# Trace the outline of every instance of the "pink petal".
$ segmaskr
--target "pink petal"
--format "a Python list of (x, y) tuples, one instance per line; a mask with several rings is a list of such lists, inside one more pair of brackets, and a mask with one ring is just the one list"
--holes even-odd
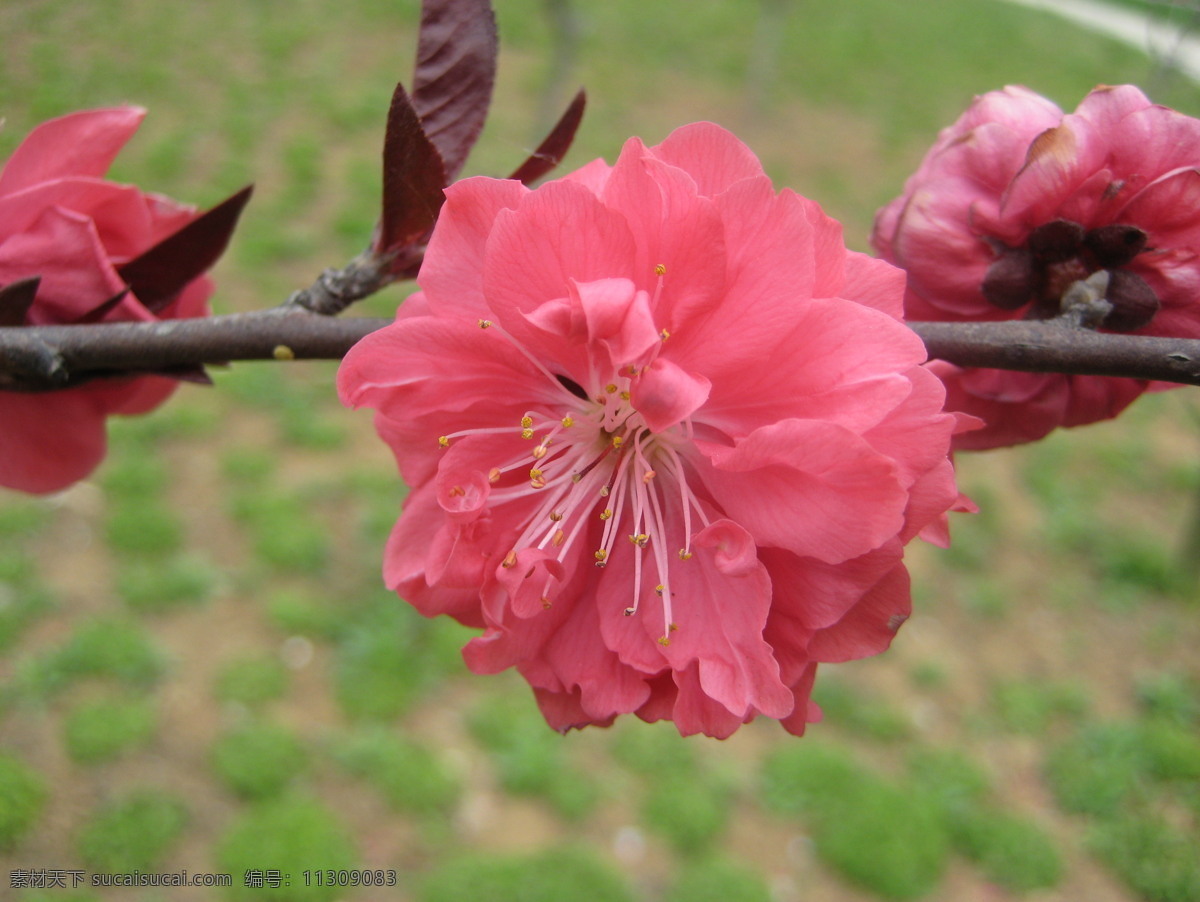
[(897, 463), (873, 450), (863, 439), (843, 427), (818, 421), (787, 420), (756, 430), (731, 449), (697, 441), (706, 461), (697, 468), (706, 486), (729, 517), (747, 528), (760, 545), (774, 546), (836, 564), (873, 550), (901, 529), (907, 493), (898, 481)]
[(656, 329), (672, 331), (706, 313), (721, 300), (726, 278), (725, 235), (718, 211), (711, 200), (698, 195), (693, 180), (683, 171), (654, 158), (638, 139), (632, 138), (626, 144), (604, 188), (603, 203), (624, 217), (636, 242), (634, 266), (636, 284), (652, 295)]
[(632, 385), (631, 394), (632, 402), (652, 431), (660, 432), (676, 425), (691, 415), (704, 404), (708, 398), (711, 384), (707, 378), (686, 372), (667, 358), (659, 356), (650, 366), (643, 369)]
[(836, 625), (820, 631), (814, 637), (809, 647), (813, 660), (832, 663), (856, 659), (880, 653), (888, 648), (896, 633), (911, 613), (910, 580), (906, 569), (901, 563), (883, 577)]
[(725, 191), (742, 179), (763, 177), (764, 173), (756, 155), (731, 133), (713, 123), (699, 122), (675, 129), (662, 143), (650, 150), (656, 157), (687, 172), (695, 182), (700, 195), (712, 197)]
[[(59, 208), (46, 209), (28, 231), (11, 237), (0, 245), (0, 277), (5, 283), (33, 275), (42, 276), (36, 302), (30, 313), (30, 319), (35, 325), (74, 322), (124, 290), (125, 285), (111, 265), (90, 219)], [(140, 318), (151, 319), (150, 314), (142, 309)], [(135, 304), (127, 307), (133, 313)]]
[(102, 177), (120, 150), (137, 129), (146, 111), (139, 107), (127, 106), (73, 113), (45, 122), (32, 130), (9, 159), (0, 173), (0, 195), (9, 194), (40, 182), (73, 176)]
[(104, 415), (85, 391), (76, 389), (57, 392), (49, 395), (0, 392), (0, 420), (5, 426), (0, 432), (0, 486), (25, 492), (43, 494), (61, 490), (89, 475), (104, 457), (106, 447)]
[(521, 320), (543, 303), (566, 296), (569, 283), (621, 277), (636, 282), (634, 241), (624, 217), (606, 208), (587, 188), (568, 182), (551, 182), (526, 195), (518, 210), (501, 210), (489, 237), (483, 271), (484, 291), (490, 307), (508, 330), (521, 337)]
[(605, 279), (584, 283), (571, 282), (571, 302), (578, 305), (589, 349), (604, 349), (602, 364), (605, 372), (613, 372), (643, 359), (648, 352), (661, 342), (646, 292), (637, 290), (631, 281), (624, 279)]
[(485, 319), (490, 313), (483, 293), (483, 272), (480, 263), (485, 253), (488, 237), (500, 210), (517, 209), (528, 190), (518, 181), (477, 177), (460, 180), (445, 189), (446, 201), (441, 210), (418, 277), (431, 309), (468, 312)]

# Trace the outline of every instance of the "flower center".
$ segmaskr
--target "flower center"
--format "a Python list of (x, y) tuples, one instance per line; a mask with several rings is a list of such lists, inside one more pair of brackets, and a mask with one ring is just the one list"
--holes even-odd
[(1147, 234), (1134, 225), (1114, 224), (1089, 230), (1072, 220), (1058, 219), (1039, 226), (1030, 233), (1025, 246), (1016, 248), (999, 245), (997, 258), (989, 267), (982, 284), (982, 292), (986, 300), (1001, 309), (1014, 310), (1032, 304), (1026, 316), (1036, 319), (1054, 318), (1062, 313), (1064, 297), (1072, 286), (1102, 269), (1110, 273), (1106, 298), (1112, 308), (1100, 324), (1113, 331), (1131, 331), (1147, 325), (1158, 311), (1160, 303), (1152, 288), (1138, 275), (1125, 267), (1146, 248)]
[[(518, 436), (529, 444), (527, 450), (498, 459), (487, 475), (489, 484), (488, 507), (522, 503), (530, 513), (520, 517), (521, 531), (500, 566), (517, 567), (522, 553), (532, 548), (563, 564), (577, 544), (592, 541), (591, 557), (596, 567), (605, 568), (620, 555), (631, 554), (633, 575), (629, 604), (622, 612), (629, 617), (639, 612), (644, 582), (663, 603), (663, 632), (658, 642), (666, 645), (675, 628), (672, 618), (671, 562), (691, 560), (693, 533), (709, 524), (709, 519), (687, 481), (687, 468), (681, 451), (692, 435), (689, 420), (661, 432), (653, 432), (631, 402), (631, 387), (639, 371), (630, 366), (588, 390), (566, 376), (554, 375), (539, 366), (561, 391), (562, 407), (527, 410), (518, 423), (457, 432), (438, 438), (443, 449), (465, 435)], [(546, 571), (540, 596), (544, 608), (552, 607), (558, 578)], [(511, 335), (503, 337), (519, 347)]]

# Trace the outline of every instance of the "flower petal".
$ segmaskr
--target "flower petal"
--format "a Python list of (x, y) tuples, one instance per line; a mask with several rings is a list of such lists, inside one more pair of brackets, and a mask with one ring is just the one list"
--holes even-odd
[(125, 106), (72, 113), (43, 123), (30, 132), (5, 165), (0, 175), (0, 195), (9, 194), (35, 184), (71, 176), (100, 177), (104, 175), (121, 149), (137, 130), (146, 112), (142, 107)]
[(906, 496), (895, 462), (871, 448), (866, 441), (843, 427), (819, 421), (790, 420), (757, 429), (731, 449), (696, 441), (704, 455), (698, 471), (712, 495), (730, 517), (747, 528), (760, 545), (780, 547), (830, 563), (839, 563), (873, 550), (901, 529)]

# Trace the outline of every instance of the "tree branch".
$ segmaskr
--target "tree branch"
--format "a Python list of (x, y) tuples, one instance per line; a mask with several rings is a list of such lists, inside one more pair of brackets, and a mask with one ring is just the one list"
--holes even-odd
[[(297, 306), (285, 306), (268, 310), (198, 319), (135, 323), (0, 328), (0, 390), (40, 391), (66, 388), (94, 379), (240, 360), (340, 359), (360, 338), (392, 322), (387, 318), (331, 317)], [(981, 323), (911, 322), (910, 326), (925, 342), (931, 356), (964, 366), (1137, 378), (1200, 385), (1200, 340), (1105, 334), (1052, 321)]]
[(1054, 372), (1079, 375), (1116, 376), (1200, 385), (1200, 340), (1108, 334), (1052, 321), (1007, 321), (983, 323), (914, 322), (907, 323), (924, 340), (930, 356), (965, 367), (983, 367), (1034, 372)]

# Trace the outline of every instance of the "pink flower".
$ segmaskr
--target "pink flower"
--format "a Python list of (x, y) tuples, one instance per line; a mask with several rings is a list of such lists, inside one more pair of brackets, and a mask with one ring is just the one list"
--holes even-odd
[[(1107, 272), (1110, 311), (1100, 325), (1106, 331), (1197, 338), (1200, 328), (1200, 121), (1151, 103), (1133, 86), (1096, 88), (1068, 115), (1029, 90), (1015, 86), (979, 97), (954, 125), (943, 131), (900, 197), (878, 212), (872, 241), (884, 258), (908, 270), (905, 315), (912, 320), (1000, 320), (1058, 316), (1065, 291), (1100, 270)], [(947, 384), (948, 406), (986, 419), (987, 428), (958, 436), (955, 447), (977, 450), (1037, 440), (1059, 426), (1074, 426), (1114, 417), (1145, 390), (1169, 387), (1138, 380), (966, 369), (935, 361), (931, 366)]]
[[(38, 325), (196, 317), (206, 315), (211, 284), (206, 276), (191, 281), (179, 295), (160, 300), (153, 313), (131, 290), (118, 303), (109, 304), (128, 287), (117, 268), (197, 218), (193, 210), (163, 197), (102, 180), (114, 157), (139, 126), (145, 111), (134, 106), (74, 113), (42, 124), (27, 136), (0, 171), (0, 287), (40, 276), (35, 298), (28, 310), (0, 310), (0, 320), (8, 324)], [(105, 420), (108, 415), (145, 413), (162, 403), (174, 390), (176, 380), (155, 376), (99, 379), (74, 388), (53, 392), (0, 391), (0, 485), (34, 493), (57, 491), (88, 475), (105, 455)]]
[(516, 667), (532, 685), (544, 715), (555, 729), (610, 723), (620, 713), (674, 721), (681, 732), (725, 736), (760, 713), (798, 734), (819, 714), (808, 698), (817, 663), (868, 656), (885, 649), (911, 608), (902, 546), (918, 532), (944, 541), (944, 514), (959, 499), (947, 455), (955, 418), (942, 412), (943, 388), (923, 367), (922, 343), (900, 321), (903, 274), (889, 265), (845, 250), (839, 225), (790, 190), (776, 194), (754, 155), (729, 133), (707, 122), (678, 129), (656, 148), (631, 138), (613, 167), (599, 160), (532, 191), (513, 181), (472, 178), (451, 186), (419, 278), (422, 290), (405, 301), (394, 324), (360, 341), (345, 360), (337, 380), (344, 403), (375, 408), (377, 430), (394, 452), (411, 492), (385, 552), (384, 580), (426, 615), (447, 614), (485, 631), (463, 650), (469, 668), (481, 674)]

